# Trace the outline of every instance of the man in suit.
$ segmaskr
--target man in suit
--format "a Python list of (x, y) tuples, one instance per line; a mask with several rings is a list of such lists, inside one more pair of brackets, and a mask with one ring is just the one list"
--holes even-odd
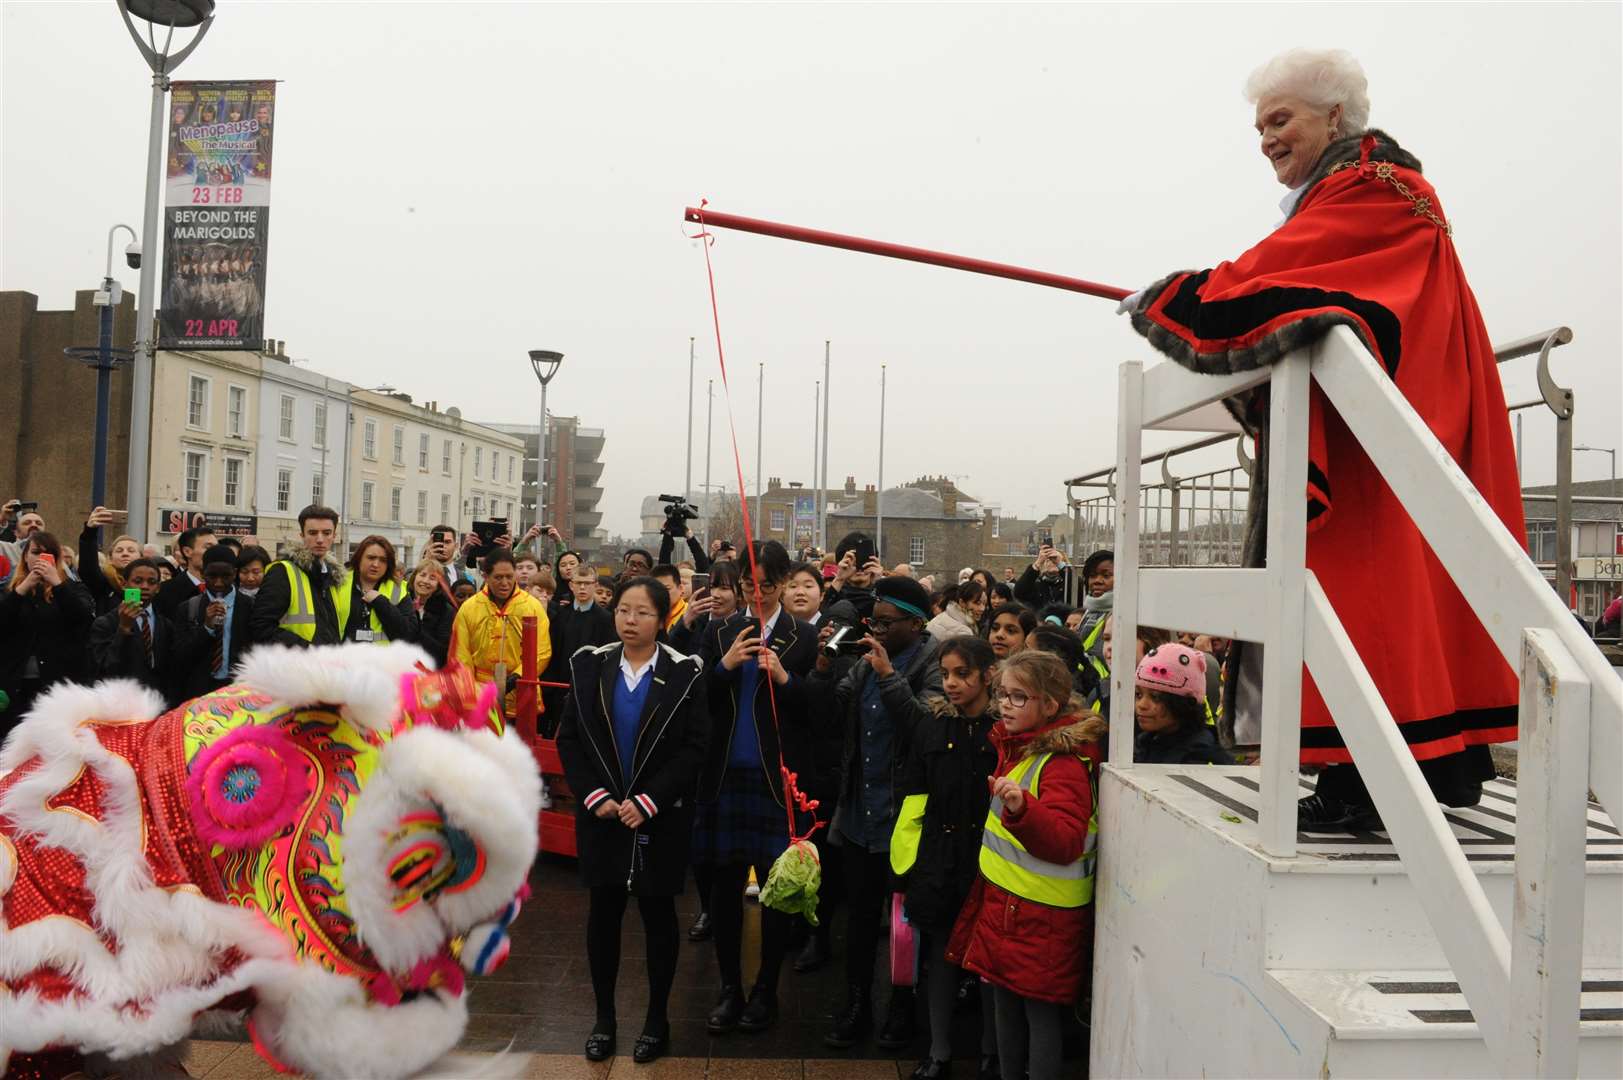
[(180, 678), (180, 696), (182, 700), (206, 694), (230, 684), (232, 671), (250, 647), (252, 636), (249, 625), (253, 610), (253, 600), (237, 590), (237, 560), (223, 544), (208, 553), (203, 570), (205, 592), (189, 599), (179, 609), (176, 622), (191, 644)]
[(121, 602), (119, 606), (96, 619), (91, 625), (89, 639), (90, 672), (94, 679), (129, 678), (157, 691), (170, 707), (179, 701), (177, 676), (190, 643), (175, 622), (162, 616), (152, 603), (162, 580), (156, 560), (140, 558), (129, 563), (124, 570), (125, 588), (139, 590), (140, 600)]
[[(441, 524), (431, 529), (428, 553), (445, 567), (446, 587), (454, 590), (459, 583), (470, 582), (476, 590), (482, 583), (480, 575), (473, 565), (473, 557), (464, 555), (464, 550), (458, 547), (456, 529), (449, 525)], [(478, 537), (470, 533), (467, 548), (478, 544)]]
[(177, 555), (175, 560), (179, 570), (159, 591), (154, 602), (160, 614), (169, 619), (176, 618), (178, 610), (185, 601), (204, 592), (203, 571), (205, 557), (217, 541), (212, 529), (205, 525), (182, 532), (177, 541)]

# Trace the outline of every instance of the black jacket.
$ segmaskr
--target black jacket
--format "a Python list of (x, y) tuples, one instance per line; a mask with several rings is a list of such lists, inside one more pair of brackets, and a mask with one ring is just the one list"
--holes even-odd
[[(612, 720), (614, 681), (619, 678), (623, 644), (581, 648), (570, 659), (573, 687), (559, 728), (558, 749), (567, 781), (576, 798), (578, 860), (584, 883), (589, 887), (624, 886), (638, 895), (676, 895), (682, 892), (689, 859), (695, 791), (709, 733), (705, 680), (699, 660), (658, 646), (651, 690), (644, 707), (630, 778), (623, 776)], [(650, 820), (633, 832), (616, 819), (599, 819), (592, 810), (607, 798), (619, 801), (636, 797)]]
[(1231, 756), (1219, 744), (1214, 727), (1208, 724), (1200, 724), (1189, 730), (1162, 734), (1139, 731), (1135, 734), (1134, 764), (1232, 764)]
[(877, 598), (871, 588), (859, 588), (847, 585), (843, 590), (832, 585), (825, 591), (821, 606), (826, 615), (838, 604), (845, 603), (860, 619), (870, 618)]
[(99, 529), (86, 527), (81, 533), (78, 543), (78, 560), (77, 571), (82, 582), (91, 595), (98, 615), (114, 611), (121, 605), (122, 597), (103, 572), (100, 564)]
[[(229, 684), (231, 680), (220, 681), (213, 678), (212, 667), (215, 638), (206, 625), (206, 614), (210, 599), (206, 594), (193, 597), (181, 606), (175, 620), (176, 628), (184, 634), (187, 645), (187, 652), (178, 659), (180, 666), (173, 672), (177, 701), (183, 701), (206, 694)], [(230, 654), (228, 658), (232, 672), (252, 648), (253, 642), (251, 629), (255, 598), (246, 597), (239, 590), (233, 604), (230, 638)]]
[[(707, 572), (711, 565), (711, 561), (700, 542), (694, 537), (685, 537), (695, 571), (700, 573)], [(662, 538), (658, 562), (665, 564), (671, 563), (675, 548), (675, 537), (665, 532)]]
[(87, 679), (94, 680), (121, 678), (132, 679), (158, 692), (164, 699), (166, 706), (172, 707), (190, 695), (183, 692), (181, 678), (195, 644), (187, 630), (150, 607), (149, 613), (154, 619), (153, 653), (149, 664), (142, 634), (133, 630), (128, 635), (120, 631), (118, 610), (99, 615), (92, 623), (89, 632)]
[[(915, 861), (903, 880), (908, 921), (932, 931), (949, 932), (978, 874), (982, 829), (989, 810), (988, 777), (996, 772), (998, 753), (986, 736), (997, 719), (993, 709), (979, 717), (967, 718), (942, 699), (916, 730), (898, 780), (900, 795), (925, 799)], [(898, 824), (898, 836), (905, 826)]]
[[(860, 658), (843, 677), (813, 670), (807, 680), (814, 714), (826, 729), (830, 728), (843, 739), (837, 800), (843, 805), (861, 805), (857, 797), (862, 778), (861, 700), (864, 687), (876, 676), (866, 658)], [(927, 632), (920, 637), (920, 647), (905, 670), (897, 669), (880, 681), (881, 700), (894, 727), (891, 743), (892, 812), (900, 808), (899, 773), (918, 725), (931, 716), (932, 702), (942, 698), (942, 676), (938, 659), (939, 645)]]
[[(93, 601), (83, 585), (70, 579), (54, 587), (51, 602), (44, 599), (42, 586), (22, 595), (7, 587), (0, 591), (0, 686), (13, 700), (5, 715), (9, 718), (19, 715), (32, 699), (32, 691), (42, 691), (60, 682), (84, 679), (88, 673), (87, 637), (94, 615)], [(20, 567), (13, 572), (21, 575), (27, 571)]]
[[(789, 677), (787, 684), (768, 690), (766, 677), (757, 679), (753, 707), (753, 718), (759, 746), (762, 772), (777, 804), (783, 806), (783, 783), (779, 771), (780, 731), (782, 735), (781, 755), (785, 766), (798, 773), (811, 773), (814, 761), (811, 721), (807, 711), (806, 678), (816, 659), (816, 635), (810, 625), (781, 610), (767, 644), (778, 656)], [(727, 767), (737, 719), (740, 671), (724, 672), (719, 663), (749, 620), (754, 619), (745, 609), (723, 620), (710, 622), (704, 633), (699, 652), (708, 684), (711, 736), (698, 797), (707, 802), (717, 799)], [(775, 700), (777, 708), (776, 724), (771, 709)]]
[(416, 621), (414, 641), (432, 657), (438, 667), (442, 667), (446, 664), (452, 630), (457, 609), (454, 602), (444, 589), (436, 589), (418, 610), (414, 598), (408, 597), (402, 601), (400, 607), (411, 614)]
[[(347, 573), (330, 554), (319, 562), (306, 548), (295, 544), (284, 557), (267, 568), (254, 604), (251, 625), (253, 642), (285, 644), (298, 647), (337, 644), (346, 638), (345, 627), (339, 627), (330, 589), (333, 580), (342, 580)], [(288, 576), (288, 563), (292, 564), (296, 573), (312, 576), (312, 596), (316, 626), (314, 638), (308, 641), (281, 627), (280, 622), (292, 602), (292, 591)], [(357, 612), (352, 606), (351, 619)]]
[[(615, 643), (617, 639), (612, 617), (606, 609), (596, 603), (586, 612), (577, 611), (572, 602), (563, 609), (551, 605), (549, 612), (550, 660), (541, 677), (544, 682), (571, 683), (571, 663), (576, 653), (583, 647), (595, 647)], [(542, 691), (545, 713), (553, 717), (559, 717), (567, 691), (544, 687)]]
[(204, 587), (192, 581), (185, 570), (181, 569), (176, 571), (169, 581), (162, 584), (153, 599), (152, 606), (164, 617), (172, 620), (176, 618), (180, 607), (188, 600), (200, 594)]
[(1015, 598), (1036, 612), (1050, 604), (1062, 604), (1066, 602), (1064, 577), (1059, 575), (1048, 577), (1040, 575), (1033, 564), (1028, 566), (1012, 588)]

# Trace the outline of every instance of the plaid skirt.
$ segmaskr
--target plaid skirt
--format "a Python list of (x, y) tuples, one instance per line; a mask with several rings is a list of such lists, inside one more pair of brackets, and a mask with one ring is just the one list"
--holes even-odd
[(717, 799), (712, 802), (699, 802), (695, 809), (690, 860), (695, 864), (713, 866), (748, 864), (768, 867), (788, 846), (788, 820), (784, 808), (777, 802), (758, 767), (726, 769)]

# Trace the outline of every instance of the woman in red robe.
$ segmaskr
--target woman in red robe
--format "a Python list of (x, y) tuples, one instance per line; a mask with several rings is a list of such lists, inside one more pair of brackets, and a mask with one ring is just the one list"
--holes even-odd
[[(1418, 160), (1383, 132), (1368, 128), (1367, 82), (1356, 60), (1344, 52), (1292, 50), (1258, 69), (1247, 84), (1263, 152), (1289, 193), (1281, 204), (1287, 217), (1271, 235), (1232, 261), (1204, 271), (1174, 273), (1125, 301), (1135, 329), (1179, 365), (1216, 375), (1267, 365), (1340, 324), (1352, 328), (1521, 544), (1525, 530), (1505, 400), (1486, 328), (1459, 262), (1447, 217)], [(1315, 386), (1310, 401), (1307, 567), (1316, 574), (1437, 798), (1449, 806), (1475, 805), (1492, 770), (1487, 744), (1516, 739), (1517, 679), (1401, 505), (1335, 411)], [(1306, 831), (1378, 830), (1381, 822), (1324, 702), (1309, 676), (1303, 688), (1302, 763), (1322, 767), (1316, 792), (1299, 803), (1299, 824)], [(1262, 565), (1267, 463), (1259, 453), (1247, 537), (1247, 565)], [(1244, 708), (1260, 649), (1231, 652), (1228, 718)], [(1265, 389), (1229, 403), (1265, 453), (1267, 409)], [(1255, 741), (1242, 716), (1230, 739)]]

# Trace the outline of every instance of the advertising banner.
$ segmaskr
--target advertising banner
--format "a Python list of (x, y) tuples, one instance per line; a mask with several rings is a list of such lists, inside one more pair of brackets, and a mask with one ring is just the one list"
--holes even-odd
[(275, 101), (275, 81), (235, 81), (231, 82), (175, 82), (171, 86), (165, 206), (163, 269), (159, 324), (160, 348), (260, 349), (263, 343), (265, 277)]
[(798, 550), (804, 550), (811, 545), (815, 531), (815, 495), (809, 493), (794, 495), (794, 527), (795, 545)]
[(160, 508), (159, 515), (160, 526), (159, 531), (166, 534), (176, 534), (206, 525), (218, 536), (257, 536), (257, 516), (232, 513), (219, 513), (180, 509)]

